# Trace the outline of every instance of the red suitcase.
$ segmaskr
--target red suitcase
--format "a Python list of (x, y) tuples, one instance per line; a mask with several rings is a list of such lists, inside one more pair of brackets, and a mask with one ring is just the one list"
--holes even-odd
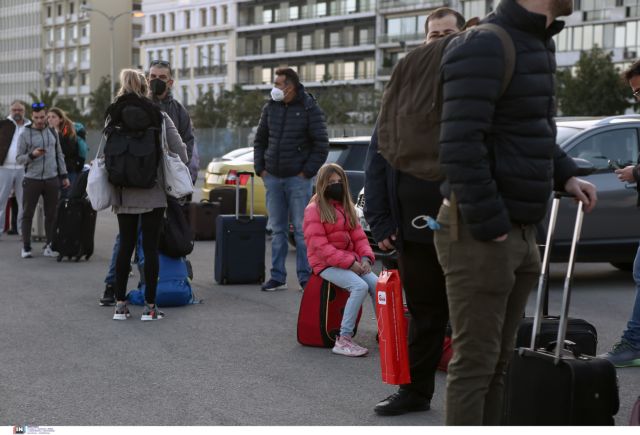
[[(312, 274), (306, 286), (302, 297), (297, 325), (297, 339), (301, 345), (330, 348), (334, 346), (335, 338), (339, 333), (342, 317), (346, 303), (349, 297), (349, 292), (323, 279), (319, 275)], [(354, 330), (354, 337), (357, 331), (357, 326), (361, 317), (362, 309), (360, 309)]]

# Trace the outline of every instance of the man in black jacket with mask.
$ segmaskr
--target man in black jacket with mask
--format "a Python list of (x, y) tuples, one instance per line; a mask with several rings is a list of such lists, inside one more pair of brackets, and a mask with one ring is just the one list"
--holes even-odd
[(530, 292), (537, 280), (540, 268), (535, 226), (545, 217), (552, 190), (565, 190), (584, 203), (587, 212), (596, 204), (595, 186), (575, 178), (576, 166), (556, 144), (554, 76), (555, 68), (555, 48), (552, 37), (561, 31), (564, 23), (554, 19), (572, 13), (573, 0), (502, 0), (494, 13), (483, 20), (502, 27), (511, 35), (516, 51), (515, 71), (506, 92), (500, 95), (505, 72), (503, 47), (497, 35), (487, 31), (470, 32), (454, 39), (447, 47), (441, 65), (443, 96), (440, 141), (440, 159), (447, 179), (441, 189), (445, 199), (437, 217), (442, 228), (434, 234), (439, 260), (445, 273), (454, 351), (449, 367), (445, 408), (447, 425), (498, 425), (501, 421), (505, 371), (514, 349), (516, 332)]
[(300, 286), (304, 289), (310, 273), (303, 233), (304, 210), (310, 199), (312, 191), (312, 179), (326, 160), (328, 153), (328, 137), (324, 114), (313, 97), (305, 91), (296, 72), (290, 68), (277, 69), (270, 100), (263, 108), (254, 143), (254, 163), (255, 171), (263, 180), (267, 193), (266, 201), (273, 233), (271, 278), (262, 287), (263, 291), (286, 290), (286, 273), (285, 263), (288, 247), (289, 219), (293, 226), (296, 243), (297, 267), (297, 275)]

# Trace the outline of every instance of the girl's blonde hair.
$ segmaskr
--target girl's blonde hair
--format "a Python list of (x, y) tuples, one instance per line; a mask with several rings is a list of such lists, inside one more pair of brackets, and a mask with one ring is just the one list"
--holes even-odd
[(126, 94), (135, 94), (140, 97), (146, 97), (149, 89), (147, 79), (142, 71), (133, 69), (123, 69), (120, 74), (120, 80), (121, 86), (116, 96), (116, 98), (120, 97)]
[(54, 113), (61, 119), (60, 131), (62, 136), (71, 137), (69, 138), (75, 139), (76, 135), (75, 127), (73, 123), (69, 118), (65, 111), (57, 107), (53, 107), (48, 110)]
[(329, 199), (325, 197), (325, 192), (329, 184), (330, 177), (334, 174), (339, 175), (344, 188), (344, 194), (341, 202), (345, 211), (347, 224), (352, 229), (357, 228), (358, 222), (355, 207), (350, 195), (349, 181), (342, 167), (334, 163), (329, 163), (322, 166), (317, 174), (316, 187), (316, 193), (315, 200), (319, 207), (321, 222), (336, 224), (336, 209), (330, 204)]

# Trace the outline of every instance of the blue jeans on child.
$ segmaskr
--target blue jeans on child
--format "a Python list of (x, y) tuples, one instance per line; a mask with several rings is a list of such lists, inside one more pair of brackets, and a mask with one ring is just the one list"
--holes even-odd
[(310, 273), (310, 268), (308, 263), (306, 246), (304, 240), (303, 227), (304, 211), (310, 200), (312, 193), (312, 180), (298, 176), (282, 178), (267, 174), (263, 179), (266, 190), (266, 200), (269, 217), (269, 223), (272, 228), (272, 258), (271, 279), (285, 284), (287, 274), (285, 262), (289, 247), (288, 243), (289, 227), (290, 219), (293, 226), (296, 245), (296, 259), (297, 275), (299, 283), (307, 283)]
[(633, 277), (636, 284), (636, 295), (631, 317), (627, 324), (627, 328), (622, 335), (622, 339), (628, 342), (638, 350), (640, 350), (640, 245), (634, 261), (633, 273)]
[(374, 314), (376, 309), (375, 304), (375, 288), (379, 277), (373, 272), (360, 276), (351, 270), (333, 267), (330, 267), (321, 272), (320, 276), (324, 279), (350, 292), (350, 296), (346, 304), (343, 315), (340, 331), (340, 336), (346, 335), (352, 337), (359, 310), (368, 294), (370, 295), (373, 304)]

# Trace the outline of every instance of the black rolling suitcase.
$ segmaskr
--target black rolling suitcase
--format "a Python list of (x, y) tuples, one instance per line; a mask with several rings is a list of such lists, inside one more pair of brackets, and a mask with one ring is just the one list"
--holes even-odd
[(522, 426), (539, 425), (549, 426), (572, 425), (614, 425), (614, 417), (619, 407), (619, 400), (616, 371), (614, 367), (609, 361), (582, 354), (566, 339), (571, 291), (571, 282), (575, 258), (575, 253), (581, 230), (583, 216), (582, 203), (578, 203), (576, 222), (564, 288), (562, 308), (556, 340), (543, 348), (535, 347), (536, 337), (540, 332), (542, 321), (542, 309), (551, 242), (555, 228), (560, 198), (560, 194), (556, 194), (553, 201), (537, 297), (536, 310), (529, 347), (516, 349), (508, 371), (505, 392), (505, 424)]
[[(253, 283), (258, 284), (264, 282), (265, 272), (265, 237), (267, 220), (266, 216), (254, 216), (254, 174), (250, 172), (242, 172), (238, 174), (238, 181), (241, 175), (251, 175), (251, 198), (250, 215), (240, 215), (240, 195), (236, 195), (236, 213), (232, 215), (218, 215), (216, 222), (215, 272), (215, 280), (221, 284), (246, 284)], [(239, 180), (235, 188), (239, 191)]]
[(216, 222), (217, 216), (221, 214), (220, 203), (216, 202), (211, 202), (203, 201), (199, 203), (193, 202), (189, 204), (188, 214), (190, 225), (194, 233), (195, 240), (214, 240), (216, 235)]
[(52, 249), (59, 254), (56, 260), (60, 261), (65, 257), (78, 261), (83, 257), (88, 260), (92, 256), (94, 249), (94, 241), (97, 213), (92, 207), (90, 202), (85, 198), (73, 198), (69, 199), (62, 199), (58, 204), (55, 227), (53, 236)]
[[(210, 191), (208, 201), (211, 202), (216, 202), (220, 204), (220, 214), (228, 214), (230, 215), (236, 213), (236, 208), (238, 204), (236, 200), (239, 196), (239, 214), (246, 214), (247, 208), (247, 189), (239, 189), (236, 183), (236, 186), (220, 186), (216, 187)], [(237, 183), (240, 183), (240, 174), (237, 177)]]

